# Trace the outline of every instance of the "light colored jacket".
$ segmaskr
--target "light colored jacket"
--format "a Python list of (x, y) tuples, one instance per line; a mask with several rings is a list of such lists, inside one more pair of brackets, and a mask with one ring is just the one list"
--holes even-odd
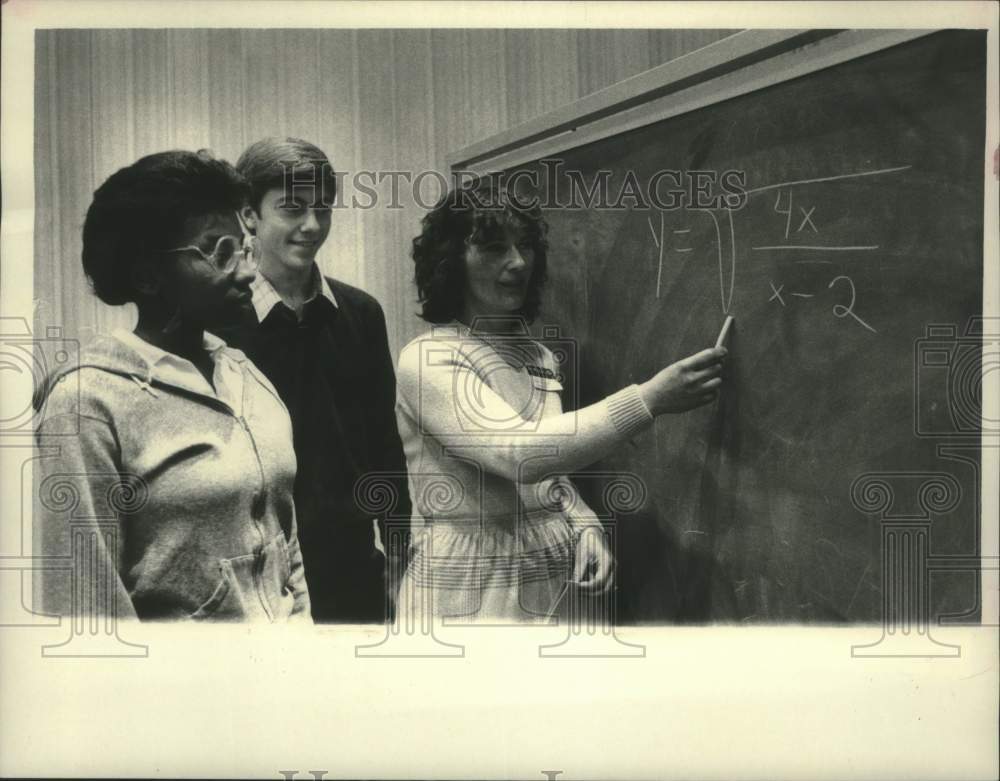
[(36, 580), (36, 609), (51, 613), (148, 619), (283, 620), (293, 617), (311, 622), (309, 597), (298, 543), (292, 492), (296, 466), (288, 412), (268, 379), (239, 351), (206, 332), (204, 346), (214, 360), (213, 388), (190, 362), (154, 347), (130, 332), (117, 331), (82, 353), (79, 365), (56, 376), (48, 389), (37, 439), (40, 458), (36, 462), (35, 554), (48, 557)]

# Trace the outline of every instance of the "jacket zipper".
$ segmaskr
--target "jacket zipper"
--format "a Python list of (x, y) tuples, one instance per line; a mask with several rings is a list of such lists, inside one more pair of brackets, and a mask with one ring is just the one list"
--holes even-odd
[[(247, 436), (254, 454), (259, 480), (259, 487), (251, 506), (251, 520), (260, 540), (260, 544), (254, 549), (254, 562), (252, 576), (255, 590), (262, 608), (270, 621), (274, 622), (274, 616), (262, 591), (263, 558), (262, 553), (266, 538), (263, 527), (253, 513), (257, 500), (266, 501), (266, 479), (258, 447), (251, 431), (243, 415), (237, 415), (229, 405), (217, 398), (199, 394), (204, 399), (214, 406), (227, 413), (239, 422), (240, 426)], [(143, 383), (132, 377), (141, 385), (151, 386), (155, 383)], [(244, 373), (244, 393), (247, 379)]]
[(270, 621), (274, 621), (274, 617), (261, 588), (263, 565), (262, 550), (266, 542), (264, 531), (259, 521), (254, 514), (258, 501), (266, 501), (266, 481), (258, 447), (250, 429), (244, 417), (234, 415), (241, 425), (249, 440), (254, 453), (259, 475), (259, 488), (252, 501), (251, 512), (251, 519), (261, 539), (261, 543), (255, 551), (253, 578), (255, 588), (261, 605)]

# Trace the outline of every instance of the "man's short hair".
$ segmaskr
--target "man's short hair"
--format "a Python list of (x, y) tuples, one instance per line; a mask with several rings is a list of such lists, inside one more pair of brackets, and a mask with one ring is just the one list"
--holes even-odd
[(240, 156), (236, 164), (237, 169), (250, 183), (250, 206), (259, 213), (263, 197), (268, 191), (277, 187), (285, 187), (289, 180), (305, 183), (315, 183), (318, 195), (326, 206), (332, 206), (336, 197), (337, 185), (335, 172), (329, 159), (323, 151), (308, 141), (291, 137), (267, 137), (254, 142)]

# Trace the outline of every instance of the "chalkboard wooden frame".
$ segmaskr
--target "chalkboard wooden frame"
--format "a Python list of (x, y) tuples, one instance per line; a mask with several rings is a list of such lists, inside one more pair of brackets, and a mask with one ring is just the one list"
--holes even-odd
[(450, 170), (483, 174), (503, 170), (742, 95), (888, 48), (939, 31), (935, 29), (881, 30), (794, 30), (745, 30), (559, 108), (530, 121), (457, 150), (446, 157)]

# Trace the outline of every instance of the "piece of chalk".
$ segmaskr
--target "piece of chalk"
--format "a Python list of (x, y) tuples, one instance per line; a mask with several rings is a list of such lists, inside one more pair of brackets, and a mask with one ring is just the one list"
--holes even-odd
[(717, 339), (715, 346), (717, 348), (721, 347), (724, 343), (728, 335), (731, 326), (734, 319), (732, 315), (727, 315)]

